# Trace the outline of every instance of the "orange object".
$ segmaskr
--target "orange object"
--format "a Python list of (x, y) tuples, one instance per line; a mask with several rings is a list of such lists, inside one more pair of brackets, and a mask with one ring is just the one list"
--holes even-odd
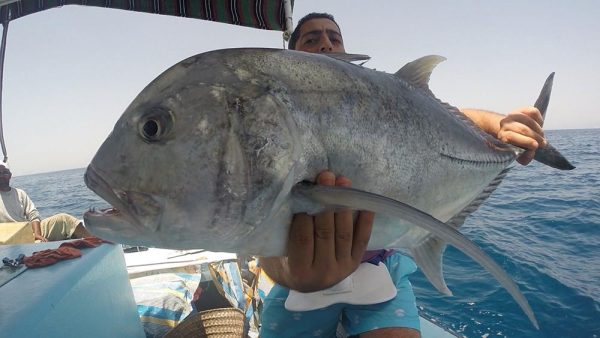
[(87, 238), (81, 239), (69, 242), (62, 243), (57, 249), (51, 249), (35, 252), (30, 256), (25, 257), (23, 260), (24, 264), (29, 268), (37, 268), (51, 265), (63, 260), (72, 259), (77, 258), (81, 256), (81, 252), (78, 248), (89, 248), (96, 247), (104, 242), (108, 242), (96, 237), (89, 237)]

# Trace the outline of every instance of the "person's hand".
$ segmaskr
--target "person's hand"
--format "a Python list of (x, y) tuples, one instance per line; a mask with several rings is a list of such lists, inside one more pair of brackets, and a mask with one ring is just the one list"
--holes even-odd
[[(374, 213), (366, 211), (359, 212), (355, 222), (352, 210), (343, 210), (336, 212), (326, 212), (313, 216), (302, 213), (294, 215), (290, 229), (288, 242), (287, 275), (288, 286), (292, 289), (303, 292), (311, 292), (325, 289), (338, 283), (355, 271), (360, 264), (370, 238), (374, 217)], [(350, 187), (351, 181), (343, 176), (337, 177), (330, 171), (324, 171), (317, 176), (317, 184), (332, 185)]]
[(48, 242), (48, 239), (42, 236), (43, 235), (34, 234), (34, 240), (37, 241), (44, 242)]
[(545, 146), (546, 142), (544, 138), (544, 134), (542, 129), (543, 119), (539, 110), (534, 107), (523, 107), (510, 113), (500, 121), (500, 129), (496, 137), (503, 142), (511, 144), (522, 148), (526, 150), (517, 160), (520, 164), (525, 165), (529, 164), (534, 158), (536, 149), (541, 146)]

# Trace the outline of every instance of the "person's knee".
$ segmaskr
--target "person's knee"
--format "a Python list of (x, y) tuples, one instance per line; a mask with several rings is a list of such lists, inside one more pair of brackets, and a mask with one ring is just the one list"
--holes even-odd
[(55, 216), (58, 217), (59, 217), (67, 222), (77, 225), (79, 223), (81, 223), (80, 220), (73, 216), (69, 214), (65, 213), (60, 213)]
[(78, 221), (78, 224), (76, 225), (74, 230), (71, 236), (71, 238), (80, 238), (93, 237), (94, 235), (90, 233), (81, 221)]
[(80, 220), (73, 216), (69, 214), (65, 213), (59, 213), (49, 217), (44, 220), (45, 222), (50, 223), (64, 224), (67, 228), (72, 227), (70, 228), (75, 228), (80, 222)]

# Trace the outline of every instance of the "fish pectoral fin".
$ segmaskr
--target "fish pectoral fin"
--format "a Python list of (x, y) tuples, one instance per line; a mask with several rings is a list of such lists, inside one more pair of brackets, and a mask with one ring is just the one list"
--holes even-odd
[[(528, 302), (516, 284), (504, 270), (478, 246), (466, 237), (455, 228), (436, 219), (430, 215), (402, 202), (376, 194), (352, 188), (333, 186), (316, 185), (312, 183), (302, 182), (292, 187), (293, 213), (304, 212), (314, 214), (327, 209), (346, 208), (356, 210), (367, 210), (390, 217), (400, 219), (404, 223), (411, 226), (419, 227), (429, 232), (436, 237), (443, 243), (450, 244), (474, 260), (487, 270), (509, 293), (528, 317), (534, 326), (539, 329), (538, 323)], [(442, 280), (440, 270), (438, 279)], [(441, 271), (441, 256), (439, 265)]]
[(443, 276), (443, 267), (442, 258), (447, 244), (435, 236), (431, 236), (418, 246), (410, 249), (411, 256), (415, 261), (417, 265), (432, 284), (440, 293), (448, 296), (452, 296), (452, 292), (447, 286)]

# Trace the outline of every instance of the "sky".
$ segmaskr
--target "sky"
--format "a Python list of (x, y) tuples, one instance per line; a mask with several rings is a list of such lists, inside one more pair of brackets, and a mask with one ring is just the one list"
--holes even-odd
[[(556, 71), (553, 91), (545, 125), (546, 129), (600, 128), (600, 118), (596, 99), (600, 92), (600, 2), (592, 0), (564, 1), (553, 0), (499, 1), (456, 0), (452, 1), (379, 1), (339, 0), (335, 1), (295, 0), (294, 22), (312, 11), (332, 13), (341, 27), (347, 52), (367, 54), (373, 58), (364, 66), (387, 72), (394, 72), (407, 62), (426, 55), (437, 54), (448, 58), (433, 71), (429, 85), (437, 97), (456, 106), (486, 109), (505, 114), (517, 108), (533, 104), (546, 77)], [(4, 134), (13, 176), (86, 167), (123, 111), (144, 87), (167, 68), (190, 56), (216, 49), (240, 47), (260, 47), (283, 48), (282, 32), (267, 31), (198, 20), (100, 8), (69, 5), (20, 18), (10, 23), (4, 71), (3, 114)], [(378, 8), (369, 7), (375, 3), (379, 4)]]

